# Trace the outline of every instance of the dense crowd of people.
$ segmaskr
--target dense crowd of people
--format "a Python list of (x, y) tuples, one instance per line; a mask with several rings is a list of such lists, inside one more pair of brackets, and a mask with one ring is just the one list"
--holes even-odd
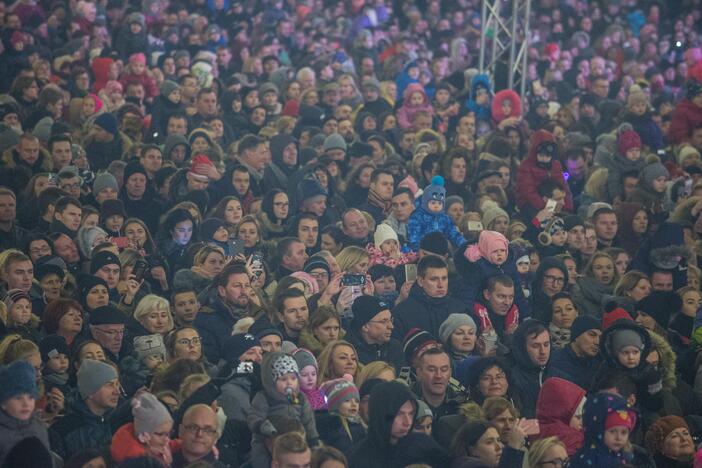
[(0, 7), (0, 468), (192, 467), (323, 468), (702, 467), (702, 269), (702, 49), (699, 2), (679, 0), (665, 2), (533, 0), (531, 14), (525, 95), (506, 88), (506, 71), (498, 66), (492, 77), (477, 70), (481, 30), (480, 1), (210, 0), (78, 1), (18, 0)]

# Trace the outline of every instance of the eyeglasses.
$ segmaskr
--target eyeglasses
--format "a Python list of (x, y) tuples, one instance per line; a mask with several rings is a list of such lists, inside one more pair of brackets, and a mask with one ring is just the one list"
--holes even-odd
[(193, 434), (201, 433), (208, 436), (212, 436), (217, 433), (217, 429), (210, 427), (201, 427), (195, 424), (190, 424), (183, 426), (185, 430)]
[(500, 373), (494, 376), (492, 375), (484, 375), (480, 377), (480, 381), (487, 382), (493, 382), (502, 381), (506, 380), (506, 375), (502, 373)]
[(552, 466), (557, 468), (561, 468), (565, 466), (566, 466), (569, 461), (569, 458), (562, 459), (558, 458), (555, 459), (541, 462), (538, 463), (539, 466)]
[(111, 338), (122, 337), (124, 336), (124, 329), (118, 330), (108, 330), (102, 329), (98, 327), (94, 327), (93, 329)]
[(285, 207), (289, 206), (289, 203), (285, 202), (274, 202), (273, 205), (277, 207)]
[(378, 320), (371, 320), (367, 322), (372, 323), (377, 323), (382, 325), (383, 326), (387, 326), (393, 323), (394, 323), (394, 317), (392, 317), (388, 319)]
[(191, 339), (183, 338), (177, 340), (177, 344), (179, 344), (183, 346), (196, 346), (196, 347), (201, 345), (201, 338), (199, 337), (195, 337)]
[(51, 249), (48, 245), (42, 247), (36, 248), (32, 248), (30, 249), (30, 253), (34, 255), (38, 255), (46, 253), (51, 253)]
[(309, 273), (313, 278), (318, 279), (324, 279), (329, 277), (328, 273), (327, 273), (324, 271), (320, 272), (314, 273), (315, 272)]
[(565, 278), (563, 277), (559, 277), (551, 275), (545, 275), (543, 280), (557, 284), (563, 284), (565, 280)]

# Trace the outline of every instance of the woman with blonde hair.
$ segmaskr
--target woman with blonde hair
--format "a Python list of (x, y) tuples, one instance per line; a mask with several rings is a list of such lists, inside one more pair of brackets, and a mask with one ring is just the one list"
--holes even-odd
[(342, 340), (337, 340), (327, 344), (320, 354), (318, 360), (319, 368), (317, 384), (320, 385), (324, 382), (342, 377), (346, 374), (350, 374), (356, 382), (360, 366), (358, 362), (357, 353), (355, 347), (349, 342)]
[(635, 313), (636, 303), (651, 294), (652, 288), (650, 280), (646, 274), (637, 270), (631, 270), (622, 275), (614, 287), (614, 294), (617, 305), (625, 309), (632, 317)]
[(301, 332), (300, 339), (300, 346), (312, 352), (315, 356), (319, 356), (321, 352), (328, 343), (345, 338), (345, 332), (341, 326), (341, 319), (337, 313), (333, 306), (319, 305), (317, 310), (311, 317), (305, 329)]
[(547, 466), (562, 467), (567, 465), (568, 457), (565, 446), (556, 436), (553, 436), (538, 440), (532, 444), (527, 453), (523, 463), (522, 468), (541, 468)]
[(391, 381), (396, 379), (397, 375), (394, 367), (384, 361), (373, 361), (361, 367), (363, 368), (358, 372), (358, 376), (355, 380), (355, 384), (359, 388), (367, 381), (371, 379), (379, 379), (385, 381)]
[(137, 335), (150, 334), (158, 334), (164, 336), (174, 328), (174, 323), (170, 309), (169, 301), (159, 296), (152, 294), (144, 296), (139, 302), (134, 312), (134, 318), (147, 333), (137, 333)]
[(193, 264), (191, 268), (177, 271), (173, 280), (173, 287), (177, 290), (183, 288), (192, 288), (198, 294), (204, 290), (223, 269), (226, 263), (226, 259), (224, 251), (221, 247), (211, 244), (205, 244), (198, 249), (193, 258)]
[(335, 258), (340, 270), (345, 273), (350, 274), (359, 274), (366, 275), (370, 262), (370, 257), (367, 251), (361, 247), (353, 246), (348, 246), (343, 249)]

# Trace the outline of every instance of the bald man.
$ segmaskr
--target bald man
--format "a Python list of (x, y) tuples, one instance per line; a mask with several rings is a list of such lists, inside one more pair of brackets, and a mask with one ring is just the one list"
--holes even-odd
[(178, 435), (182, 442), (181, 450), (173, 454), (172, 468), (181, 468), (197, 461), (204, 461), (210, 463), (213, 468), (224, 467), (215, 457), (213, 449), (220, 436), (216, 414), (211, 407), (203, 404), (196, 404), (189, 408), (185, 413), (179, 428)]

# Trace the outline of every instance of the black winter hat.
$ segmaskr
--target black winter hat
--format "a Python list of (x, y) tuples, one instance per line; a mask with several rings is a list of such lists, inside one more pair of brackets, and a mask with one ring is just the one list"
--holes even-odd
[(682, 300), (679, 295), (672, 291), (653, 291), (650, 295), (637, 302), (636, 307), (637, 314), (640, 311), (654, 318), (663, 329), (667, 329), (672, 314), (680, 310), (682, 306)]
[(121, 267), (121, 263), (118, 257), (113, 253), (109, 251), (101, 251), (94, 255), (91, 260), (90, 265), (90, 273), (93, 274), (105, 266), (115, 264)]
[(364, 325), (373, 319), (379, 313), (390, 309), (390, 305), (382, 301), (378, 297), (367, 295), (362, 295), (355, 299), (352, 305), (353, 318), (351, 324), (352, 330), (359, 330)]
[(90, 325), (103, 325), (126, 324), (127, 320), (126, 316), (115, 307), (110, 305), (97, 307), (90, 315)]
[(63, 354), (67, 356), (72, 355), (64, 337), (57, 335), (49, 335), (42, 339), (39, 345), (42, 361), (45, 363), (51, 358), (58, 354)]

